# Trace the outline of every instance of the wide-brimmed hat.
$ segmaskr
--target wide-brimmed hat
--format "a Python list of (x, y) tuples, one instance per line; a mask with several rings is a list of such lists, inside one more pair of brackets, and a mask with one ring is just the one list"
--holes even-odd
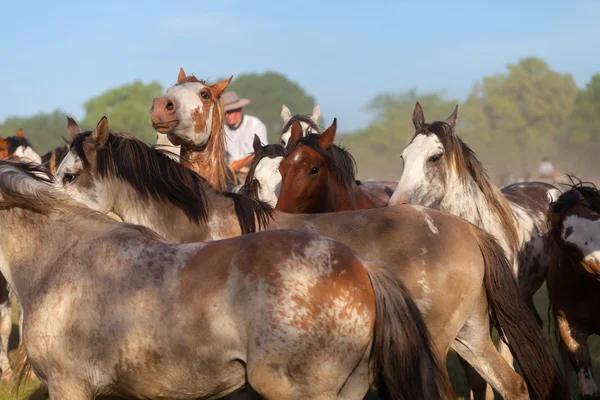
[(230, 91), (222, 94), (221, 99), (223, 103), (224, 109), (226, 112), (234, 110), (239, 109), (251, 103), (249, 99), (240, 99), (234, 91)]

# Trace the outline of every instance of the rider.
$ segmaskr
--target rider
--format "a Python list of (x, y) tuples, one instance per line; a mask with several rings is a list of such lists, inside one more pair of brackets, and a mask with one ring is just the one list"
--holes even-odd
[(243, 113), (242, 108), (251, 102), (247, 99), (240, 99), (234, 91), (230, 91), (222, 94), (221, 98), (224, 106), (226, 123), (225, 125), (227, 161), (232, 169), (236, 171), (240, 170), (252, 160), (248, 157), (254, 152), (253, 145), (254, 134), (257, 134), (263, 144), (267, 144), (267, 133), (265, 124), (256, 117), (249, 115)]

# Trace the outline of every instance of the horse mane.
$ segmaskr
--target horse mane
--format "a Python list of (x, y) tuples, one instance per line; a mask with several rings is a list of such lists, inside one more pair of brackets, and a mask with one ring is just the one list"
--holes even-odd
[[(128, 183), (144, 198), (151, 198), (161, 201), (169, 202), (182, 210), (193, 223), (207, 222), (209, 210), (206, 190), (212, 190), (221, 195), (232, 199), (242, 233), (251, 233), (257, 230), (255, 221), (258, 220), (259, 229), (266, 227), (273, 212), (272, 208), (267, 204), (240, 194), (228, 193), (212, 188), (206, 179), (189, 169), (181, 165), (164, 153), (126, 133), (116, 133), (110, 132), (104, 146), (97, 150), (96, 160), (98, 173), (103, 177), (116, 177)], [(77, 136), (73, 141), (71, 146), (82, 161), (84, 167), (89, 168), (90, 163), (85, 153), (85, 139), (90, 136), (91, 131), (86, 131)]]
[(453, 127), (442, 121), (436, 121), (429, 124), (424, 124), (422, 128), (416, 131), (412, 139), (421, 134), (435, 134), (444, 146), (445, 153), (448, 157), (448, 161), (452, 164), (460, 180), (465, 184), (470, 178), (474, 181), (483, 194), (493, 213), (499, 218), (501, 226), (505, 227), (508, 240), (511, 247), (516, 252), (518, 249), (518, 241), (517, 222), (514, 213), (509, 204), (500, 191), (493, 183), (487, 174), (485, 167), (477, 158), (475, 152), (465, 143), (458, 136), (453, 133)]
[(55, 173), (56, 169), (69, 152), (69, 146), (64, 145), (56, 148), (48, 152), (41, 156), (41, 164), (47, 168), (50, 172)]
[(600, 191), (592, 182), (583, 182), (580, 178), (569, 175), (567, 175), (571, 181), (570, 188), (559, 196), (557, 200), (553, 201), (550, 205), (549, 210), (552, 213), (557, 214), (565, 212), (577, 204), (581, 202), (581, 198), (578, 193), (582, 196), (584, 200), (588, 202), (591, 210), (600, 214)]
[(260, 150), (254, 153), (255, 155), (251, 164), (250, 169), (242, 186), (239, 192), (254, 198), (258, 198), (258, 187), (254, 178), (255, 170), (259, 162), (264, 158), (274, 158), (280, 156), (285, 157), (286, 152), (284, 147), (279, 144), (269, 144), (261, 146)]
[(303, 144), (320, 154), (325, 160), (328, 168), (335, 176), (337, 183), (347, 189), (351, 187), (355, 184), (361, 184), (355, 178), (357, 168), (356, 163), (354, 158), (346, 149), (333, 144), (327, 149), (322, 148), (318, 141), (320, 134), (308, 134), (297, 141), (290, 149), (287, 154), (291, 153), (298, 144)]
[(300, 123), (304, 122), (313, 130), (318, 133), (321, 133), (321, 129), (312, 119), (310, 115), (302, 114), (297, 114), (290, 118), (283, 127), (280, 132), (279, 136), (291, 129), (291, 126), (296, 122)]
[(188, 76), (187, 76), (182, 80), (176, 83), (176, 86), (181, 85), (187, 83), (200, 83), (204, 85), (206, 85), (206, 81), (201, 79), (196, 78), (193, 74)]
[(22, 146), (25, 147), (29, 147), (33, 149), (33, 147), (29, 141), (25, 137), (11, 136), (10, 137), (6, 137), (5, 140), (7, 143), (8, 151), (9, 155), (13, 155), (18, 147)]

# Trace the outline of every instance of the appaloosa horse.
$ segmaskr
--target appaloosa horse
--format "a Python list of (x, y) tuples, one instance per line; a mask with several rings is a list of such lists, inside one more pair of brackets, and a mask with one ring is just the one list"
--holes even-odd
[[(533, 295), (541, 286), (546, 276), (549, 262), (548, 253), (549, 246), (543, 235), (548, 231), (546, 215), (548, 204), (558, 192), (554, 186), (539, 182), (521, 183), (508, 186), (501, 191), (492, 183), (474, 152), (455, 134), (458, 106), (446, 121), (438, 121), (428, 124), (425, 120), (422, 107), (417, 101), (413, 115), (415, 133), (410, 143), (402, 153), (404, 169), (395, 192), (389, 202), (390, 206), (405, 203), (433, 206), (441, 210), (463, 218), (493, 235), (502, 247), (512, 266), (513, 273), (518, 282), (522, 296), (541, 326), (541, 320), (533, 303)], [(501, 352), (508, 361), (513, 360), (510, 353), (501, 341)]]
[[(292, 213), (320, 213), (364, 209), (386, 206), (395, 188), (395, 183), (378, 191), (376, 187), (366, 188), (363, 183), (355, 179), (356, 165), (354, 159), (345, 149), (334, 144), (338, 120), (334, 119), (333, 124), (321, 134), (297, 135), (298, 130), (292, 128), (289, 150), (279, 167), (282, 178), (282, 186), (276, 208), (282, 211)], [(381, 182), (377, 183), (381, 188)]]
[[(143, 399), (212, 399), (231, 393), (248, 382), (266, 399), (363, 399), (375, 375), (386, 399), (427, 399), (448, 398), (452, 388), (438, 365), (428, 333), (418, 310), (405, 289), (385, 269), (362, 261), (349, 247), (314, 233), (291, 231), (267, 232), (208, 243), (171, 244), (143, 226), (120, 223), (86, 207), (51, 185), (53, 177), (40, 166), (2, 161), (0, 165), (0, 225), (14, 227), (0, 235), (0, 270), (9, 280), (24, 308), (24, 342), (30, 362), (38, 376), (48, 387), (51, 400), (91, 400), (106, 394)], [(89, 138), (100, 147), (102, 130), (95, 130)]]
[(469, 362), (505, 397), (523, 399), (530, 397), (523, 379), (510, 368), (494, 348), (489, 332), (490, 310), (495, 325), (501, 328), (511, 342), (530, 388), (536, 398), (564, 398), (564, 389), (551, 358), (544, 338), (535, 321), (518, 295), (518, 290), (503, 252), (490, 235), (457, 217), (418, 206), (392, 207), (338, 213), (290, 215), (274, 211), (267, 205), (246, 196), (216, 190), (197, 174), (129, 135), (108, 133), (106, 123), (101, 120), (96, 129), (106, 131), (100, 135), (89, 132), (81, 132), (72, 120), (69, 124), (69, 133), (73, 141), (71, 150), (57, 171), (57, 185), (75, 198), (102, 212), (112, 210), (125, 221), (144, 224), (169, 240), (180, 242), (212, 240), (237, 236), (266, 228), (270, 230), (291, 229), (318, 232), (350, 246), (371, 264), (378, 265), (399, 277), (408, 288), (420, 309), (433, 339), (440, 365), (444, 365), (448, 349), (452, 347)]
[(572, 368), (577, 374), (580, 399), (600, 399), (600, 393), (593, 377), (592, 362), (587, 342), (589, 336), (593, 334), (600, 335), (600, 192), (595, 186), (579, 183), (575, 184), (550, 205), (548, 215), (551, 227), (548, 235), (552, 243), (552, 259), (546, 281), (551, 306), (559, 336), (559, 344), (563, 358), (565, 375), (569, 376)]

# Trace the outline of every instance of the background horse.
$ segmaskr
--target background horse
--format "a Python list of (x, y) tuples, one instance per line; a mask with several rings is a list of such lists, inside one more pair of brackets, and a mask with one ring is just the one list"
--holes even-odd
[(47, 168), (52, 174), (55, 174), (58, 167), (64, 158), (68, 153), (70, 144), (67, 140), (63, 138), (63, 140), (65, 143), (63, 146), (57, 147), (53, 150), (52, 150), (41, 156), (41, 164)]
[(550, 205), (548, 213), (551, 229), (548, 235), (552, 243), (552, 260), (547, 277), (547, 288), (552, 310), (559, 335), (559, 345), (563, 358), (565, 375), (568, 377), (573, 368), (577, 375), (580, 398), (585, 399), (600, 399), (600, 393), (593, 377), (592, 365), (587, 341), (590, 334), (600, 334), (600, 192), (596, 187), (579, 182), (573, 186)]
[[(446, 121), (437, 121), (430, 124), (426, 123), (421, 105), (417, 101), (413, 114), (415, 133), (410, 144), (402, 152), (404, 168), (396, 190), (390, 200), (390, 206), (405, 203), (432, 206), (465, 219), (493, 235), (497, 239), (513, 266), (513, 273), (520, 287), (521, 295), (541, 325), (541, 320), (533, 303), (533, 295), (541, 286), (546, 276), (549, 262), (548, 253), (549, 246), (544, 236), (548, 229), (546, 215), (548, 204), (558, 192), (554, 186), (540, 182), (514, 184), (500, 191), (490, 180), (483, 166), (474, 153), (454, 132), (457, 119), (458, 105)], [(510, 353), (501, 341), (501, 350), (507, 361), (512, 359)]]
[(313, 133), (316, 134), (320, 133), (319, 122), (321, 118), (321, 111), (319, 103), (314, 107), (310, 116), (299, 116), (301, 115), (292, 116), (292, 114), (288, 107), (284, 104), (282, 107), (282, 111), (280, 115), (282, 120), (282, 124), (283, 128), (279, 136), (279, 144), (283, 146), (284, 148), (288, 146), (289, 141), (292, 135), (291, 128), (294, 122), (300, 122), (300, 127), (304, 135)]
[(42, 162), (40, 155), (35, 151), (30, 143), (26, 138), (24, 134), (22, 129), (19, 129), (15, 136), (5, 138), (7, 144), (8, 156), (7, 158), (19, 158), (23, 160), (30, 161), (39, 164)]
[[(0, 225), (16, 227), (0, 236), (1, 269), (22, 302), (25, 320), (24, 342), (35, 372), (48, 386), (51, 399), (78, 400), (93, 399), (102, 393), (140, 398), (217, 398), (248, 383), (267, 399), (363, 399), (373, 375), (378, 377), (385, 399), (447, 398), (448, 383), (439, 367), (425, 326), (405, 287), (399, 286), (383, 269), (365, 264), (349, 247), (313, 233), (288, 231), (268, 232), (209, 243), (171, 244), (144, 227), (119, 223), (76, 202), (50, 185), (53, 177), (40, 167), (1, 161), (0, 166)], [(101, 141), (99, 129), (89, 136), (94, 142)]]
[(276, 208), (281, 211), (293, 213), (317, 213), (352, 210), (373, 208), (385, 206), (393, 192), (392, 188), (387, 187), (387, 193), (381, 192), (376, 194), (368, 190), (355, 178), (356, 166), (354, 159), (346, 150), (334, 144), (338, 120), (334, 119), (333, 123), (326, 131), (319, 135), (313, 134), (298, 136), (298, 129), (292, 129), (288, 153), (281, 163), (279, 168), (282, 178), (282, 187)]
[[(542, 334), (518, 294), (518, 290), (502, 250), (490, 236), (460, 218), (418, 206), (392, 207), (336, 213), (291, 215), (273, 211), (265, 204), (245, 196), (216, 190), (198, 175), (133, 137), (108, 133), (104, 142), (98, 143), (93, 140), (91, 132), (78, 133), (74, 134), (71, 151), (58, 169), (57, 185), (75, 198), (102, 212), (112, 210), (125, 221), (142, 223), (169, 240), (184, 242), (221, 239), (263, 229), (290, 229), (317, 232), (349, 245), (370, 263), (386, 268), (407, 286), (420, 309), (433, 338), (440, 365), (445, 365), (446, 355), (450, 347), (466, 357), (500, 393), (509, 398), (529, 398), (524, 380), (510, 368), (494, 348), (489, 332), (490, 311), (495, 325), (500, 326), (511, 342), (535, 398), (562, 397), (562, 389)], [(96, 129), (109, 129), (102, 121)]]

